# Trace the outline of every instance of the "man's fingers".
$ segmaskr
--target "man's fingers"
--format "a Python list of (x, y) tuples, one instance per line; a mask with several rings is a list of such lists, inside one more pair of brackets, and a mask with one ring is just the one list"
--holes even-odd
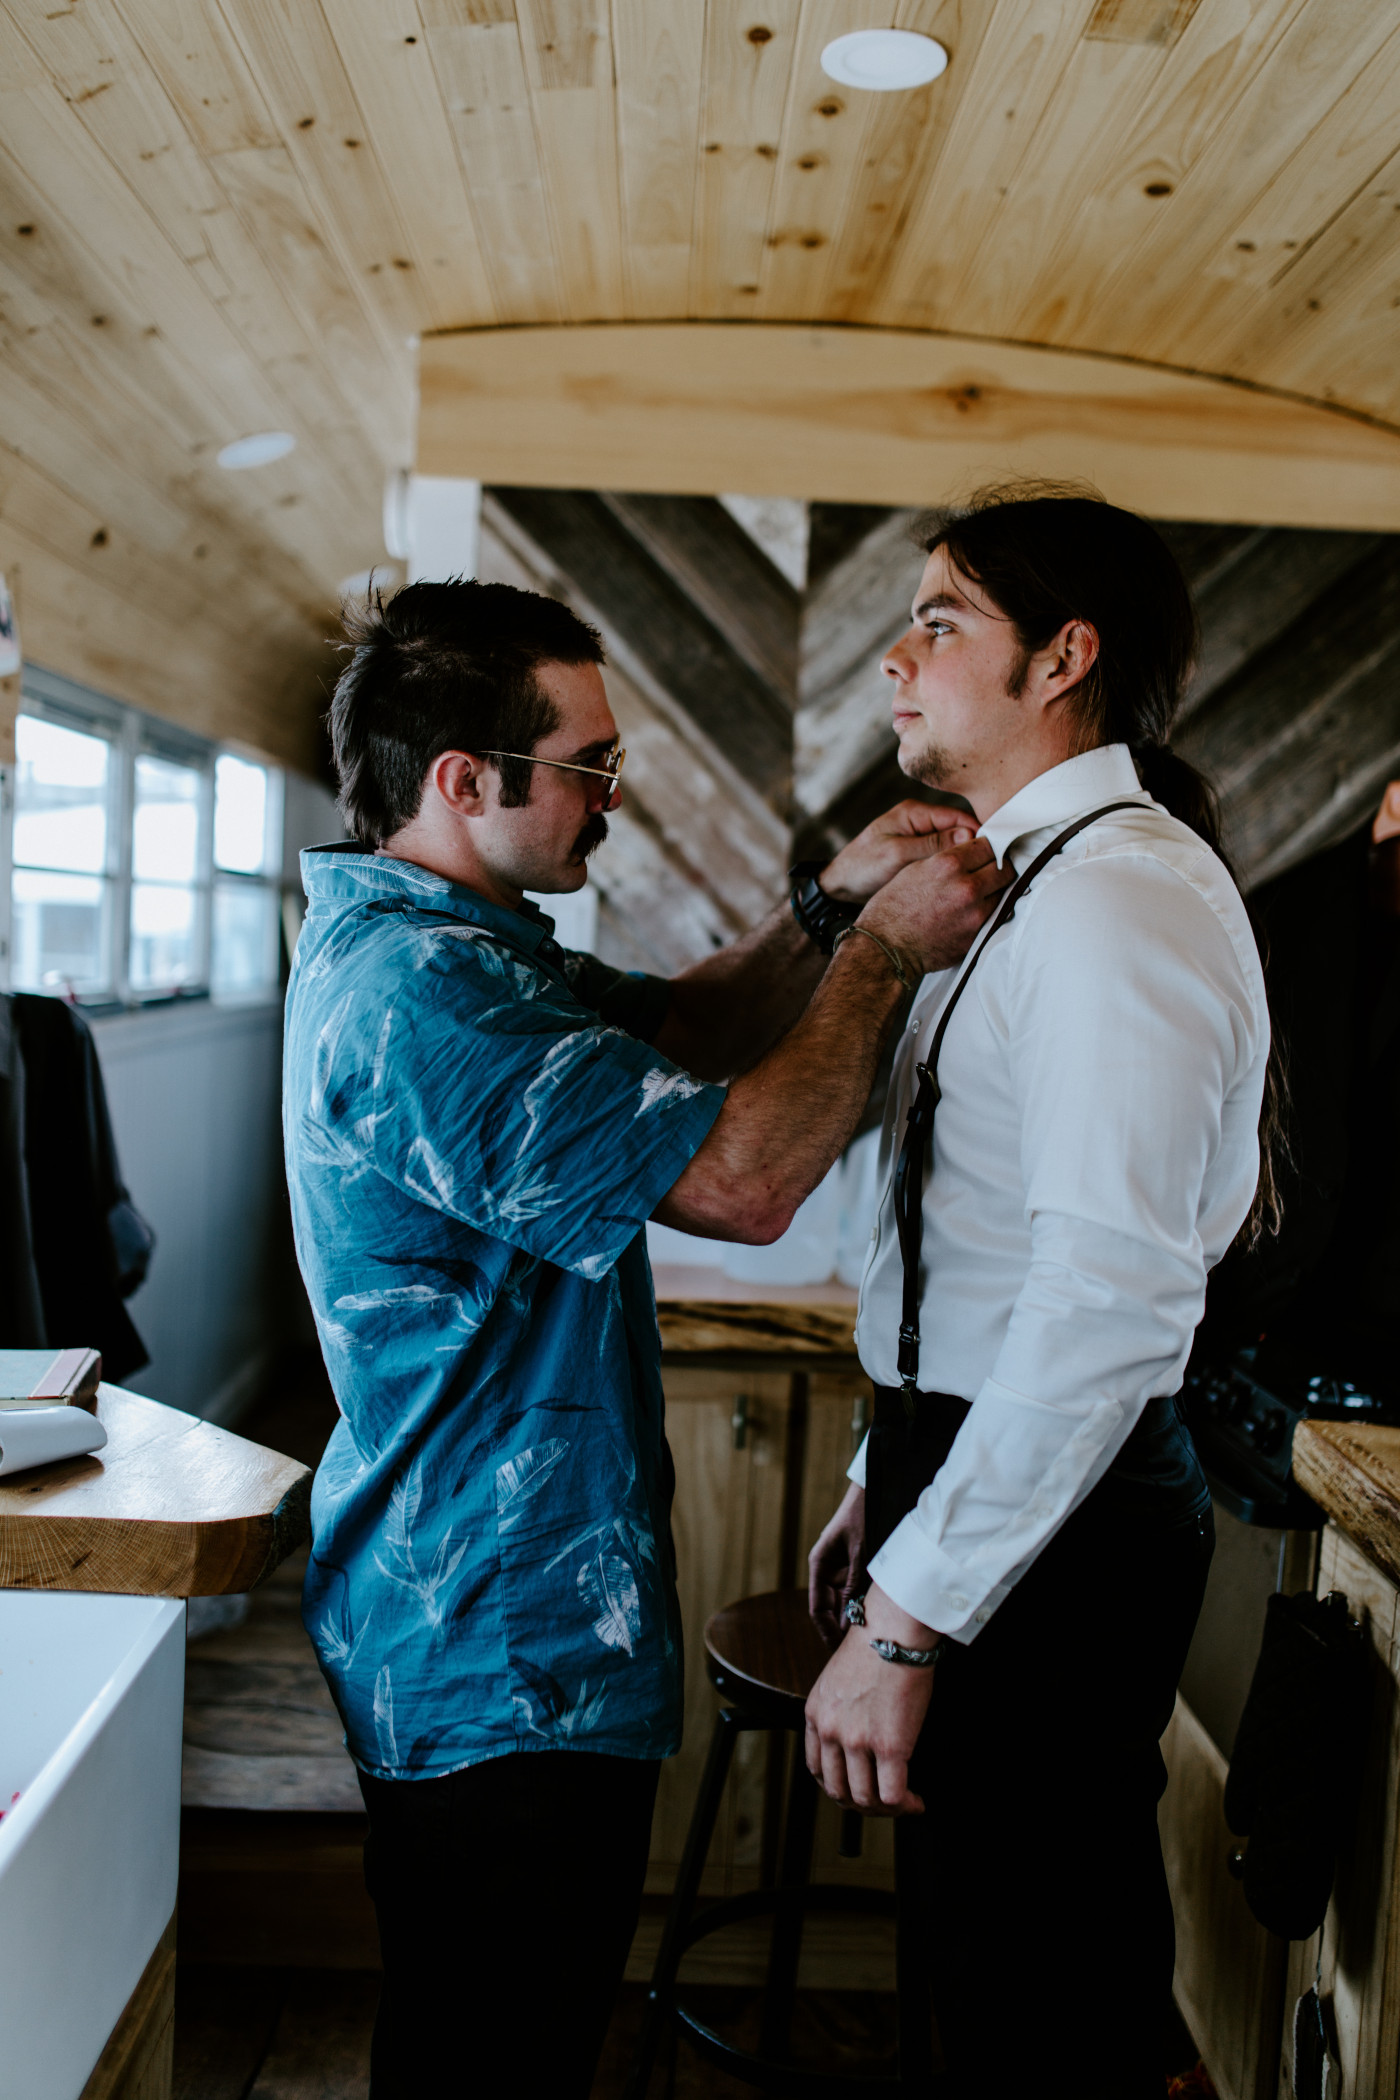
[(971, 820), (966, 810), (944, 804), (930, 804), (907, 798), (897, 804), (878, 821), (880, 828), (892, 833), (913, 836), (928, 836), (946, 833), (959, 827), (968, 826)]
[(919, 1798), (909, 1793), (907, 1759), (900, 1756), (881, 1755), (876, 1753), (875, 1766), (879, 1805), (885, 1813), (894, 1814), (907, 1812)]
[(848, 1786), (853, 1806), (866, 1813), (878, 1813), (882, 1809), (875, 1762), (868, 1751), (848, 1746), (845, 1753), (845, 1763)]
[(846, 1758), (840, 1742), (825, 1737), (821, 1743), (821, 1768), (819, 1776), (824, 1789), (829, 1796), (844, 1806), (856, 1806), (851, 1793)]
[(809, 1710), (805, 1720), (804, 1754), (807, 1767), (812, 1776), (820, 1781), (822, 1774), (821, 1742), (818, 1730)]

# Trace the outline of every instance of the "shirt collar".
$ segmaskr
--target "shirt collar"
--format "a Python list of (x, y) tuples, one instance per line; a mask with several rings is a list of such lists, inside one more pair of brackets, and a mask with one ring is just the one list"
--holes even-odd
[(991, 845), (997, 865), (1002, 866), (1011, 847), (1035, 832), (1061, 827), (1102, 804), (1130, 798), (1150, 805), (1152, 797), (1141, 787), (1128, 745), (1117, 743), (1093, 748), (1055, 766), (1031, 780), (988, 818), (978, 833)]
[(474, 923), (531, 956), (553, 943), (554, 921), (526, 898), (518, 911), (493, 904), (478, 893), (421, 866), (383, 853), (368, 852), (354, 840), (304, 849), (299, 857), (303, 884), (308, 900), (322, 899), (342, 906), (396, 897), (406, 904), (446, 914)]

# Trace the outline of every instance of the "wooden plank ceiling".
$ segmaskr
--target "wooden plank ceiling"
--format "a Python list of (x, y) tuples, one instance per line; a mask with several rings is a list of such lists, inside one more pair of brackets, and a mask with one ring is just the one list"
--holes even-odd
[[(806, 573), (798, 589), (718, 501), (496, 487), (484, 499), (480, 574), (561, 597), (601, 628), (609, 650), (608, 687), (628, 752), (625, 799), (593, 868), (602, 910), (601, 951), (625, 966), (673, 970), (750, 924), (781, 895), (790, 859), (833, 852), (864, 823), (914, 790), (897, 768), (882, 654), (905, 626), (923, 558), (909, 536), (913, 512), (818, 504), (807, 508)], [(1234, 864), (1247, 888), (1346, 834), (1375, 810), (1386, 782), (1400, 773), (1400, 536), (1161, 522), (1193, 588), (1203, 640), (1176, 744), (1219, 785)]]
[[(1400, 15), (1372, 0), (572, 0), (0, 0), (0, 567), (18, 576), (21, 622), (33, 657), (184, 720), (308, 763), (323, 676), (325, 609), (340, 581), (379, 558), (383, 477), (413, 458), (415, 339), (434, 331), (610, 321), (760, 320), (944, 331), (1138, 360), (1268, 387), (1400, 430)], [(845, 29), (893, 24), (937, 35), (952, 55), (944, 78), (912, 94), (868, 95), (831, 86), (818, 67), (822, 45)], [(759, 785), (781, 739), (760, 638), (728, 636), (725, 689), (751, 700)], [(292, 432), (298, 449), (273, 467), (228, 475), (213, 460), (227, 440), (264, 428)]]

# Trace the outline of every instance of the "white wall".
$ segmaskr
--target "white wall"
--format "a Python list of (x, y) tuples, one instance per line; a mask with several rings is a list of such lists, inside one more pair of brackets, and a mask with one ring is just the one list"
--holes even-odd
[(287, 1336), (294, 1304), (280, 1142), (281, 999), (244, 1007), (200, 1002), (112, 1017), (93, 1022), (123, 1174), (137, 1207), (155, 1228), (157, 1243), (147, 1281), (128, 1304), (152, 1361), (129, 1381), (138, 1392), (216, 1420), (231, 1421), (255, 1396), (275, 1350)]

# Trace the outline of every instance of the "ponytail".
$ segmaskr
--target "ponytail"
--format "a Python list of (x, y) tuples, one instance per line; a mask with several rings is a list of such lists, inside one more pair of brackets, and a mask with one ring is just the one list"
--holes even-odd
[[(1260, 1171), (1253, 1204), (1234, 1244), (1249, 1252), (1268, 1234), (1277, 1236), (1283, 1218), (1282, 1175), (1292, 1158), (1287, 1125), (1288, 1093), (1285, 1057), (1280, 1037), (1273, 1031), (1266, 1067), (1259, 1128)], [(1203, 839), (1234, 877), (1234, 871), (1224, 847), (1219, 797), (1208, 779), (1166, 744), (1131, 745), (1131, 753), (1142, 787), (1172, 815)], [(1252, 913), (1251, 918), (1262, 953), (1266, 945)]]
[(1166, 744), (1133, 744), (1129, 747), (1142, 787), (1173, 816), (1202, 838), (1222, 860), (1226, 859), (1223, 843), (1223, 829), (1218, 795), (1206, 777)]

